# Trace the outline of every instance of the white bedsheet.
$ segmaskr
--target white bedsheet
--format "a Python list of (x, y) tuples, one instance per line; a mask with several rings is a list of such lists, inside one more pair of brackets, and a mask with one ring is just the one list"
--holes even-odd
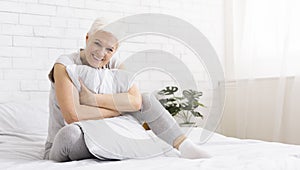
[[(157, 170), (176, 169), (186, 169), (190, 170), (195, 169), (231, 169), (252, 169), (268, 169), (300, 170), (300, 146), (277, 143), (266, 142), (255, 140), (241, 140), (239, 139), (226, 137), (215, 133), (208, 142), (200, 146), (214, 156), (210, 159), (202, 159), (194, 160), (172, 157), (157, 157), (149, 159), (117, 161), (108, 161), (104, 162), (92, 159), (62, 163), (58, 163), (51, 161), (41, 160), (46, 134), (30, 134), (6, 133), (0, 132), (0, 169), (86, 169), (120, 169), (124, 170), (141, 169), (153, 169)], [(201, 128), (194, 128), (188, 136), (194, 141), (197, 142), (201, 132)]]

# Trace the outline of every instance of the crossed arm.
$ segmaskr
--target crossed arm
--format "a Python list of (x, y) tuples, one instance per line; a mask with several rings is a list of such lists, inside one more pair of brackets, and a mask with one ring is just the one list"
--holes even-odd
[(136, 86), (132, 86), (127, 93), (109, 94), (95, 94), (91, 92), (82, 84), (81, 92), (79, 93), (77, 89), (74, 86), (67, 73), (64, 65), (60, 64), (55, 64), (54, 69), (54, 75), (56, 94), (57, 100), (65, 121), (70, 124), (71, 123), (82, 120), (87, 120), (100, 119), (118, 116), (120, 115), (120, 112), (125, 112), (136, 111), (140, 109), (141, 105), (141, 95)]

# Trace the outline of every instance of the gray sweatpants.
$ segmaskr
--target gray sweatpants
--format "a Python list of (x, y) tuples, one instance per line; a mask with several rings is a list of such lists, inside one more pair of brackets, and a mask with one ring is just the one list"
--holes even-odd
[[(131, 114), (141, 123), (146, 122), (154, 133), (160, 138), (169, 144), (173, 146), (175, 139), (184, 134), (179, 127), (175, 120), (170, 114), (160, 103), (153, 94), (144, 93), (146, 94), (142, 94), (142, 107), (141, 111), (135, 112), (121, 113), (124, 114)], [(71, 124), (64, 127), (56, 134), (53, 144), (48, 142), (46, 143), (45, 148), (45, 154), (44, 159), (48, 159), (58, 161), (60, 162), (74, 160), (78, 160), (90, 158), (95, 158), (89, 151), (84, 141), (84, 135), (80, 127), (74, 124)]]

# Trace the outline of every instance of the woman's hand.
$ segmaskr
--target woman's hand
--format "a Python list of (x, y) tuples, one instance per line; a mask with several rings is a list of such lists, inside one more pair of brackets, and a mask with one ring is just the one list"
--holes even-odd
[(96, 97), (97, 106), (102, 108), (106, 108), (111, 110), (115, 110), (121, 112), (132, 112), (137, 111), (141, 109), (142, 102), (142, 98), (140, 93), (136, 85), (134, 85), (125, 93), (105, 94), (97, 94), (93, 95)]
[(79, 98), (80, 104), (84, 105), (93, 106), (97, 106), (97, 104), (95, 94), (90, 91), (85, 85), (82, 81), (83, 80), (79, 80), (81, 85), (81, 90), (79, 94)]

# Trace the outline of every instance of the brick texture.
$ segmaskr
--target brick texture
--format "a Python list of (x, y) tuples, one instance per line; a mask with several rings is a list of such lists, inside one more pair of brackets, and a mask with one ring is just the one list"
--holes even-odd
[[(0, 7), (0, 102), (10, 100), (47, 100), (50, 84), (47, 78), (47, 74), (57, 57), (62, 54), (72, 52), (77, 49), (84, 47), (86, 33), (93, 20), (97, 17), (103, 17), (111, 21), (116, 20), (125, 16), (143, 13), (159, 13), (166, 14), (177, 17), (189, 22), (200, 30), (208, 39), (215, 49), (219, 57), (222, 58), (224, 54), (224, 37), (223, 0), (131, 0), (129, 1), (119, 0), (20, 0), (16, 1), (6, 0), (0, 0)], [(182, 43), (171, 38), (158, 35), (142, 35), (137, 37), (133, 37), (122, 43), (118, 51), (115, 55), (123, 60), (141, 50), (147, 50), (156, 49), (171, 53), (175, 57), (181, 60), (191, 71), (197, 83), (202, 91), (209, 90), (209, 77), (201, 63), (189, 48)], [(151, 69), (138, 75), (135, 81), (143, 92), (148, 92), (162, 88), (166, 85), (177, 84), (169, 75), (161, 71)], [(139, 25), (136, 23), (127, 28), (130, 29)], [(152, 61), (155, 62), (160, 62), (160, 58)], [(138, 58), (135, 63), (141, 62)], [(152, 56), (147, 54), (148, 59)]]

